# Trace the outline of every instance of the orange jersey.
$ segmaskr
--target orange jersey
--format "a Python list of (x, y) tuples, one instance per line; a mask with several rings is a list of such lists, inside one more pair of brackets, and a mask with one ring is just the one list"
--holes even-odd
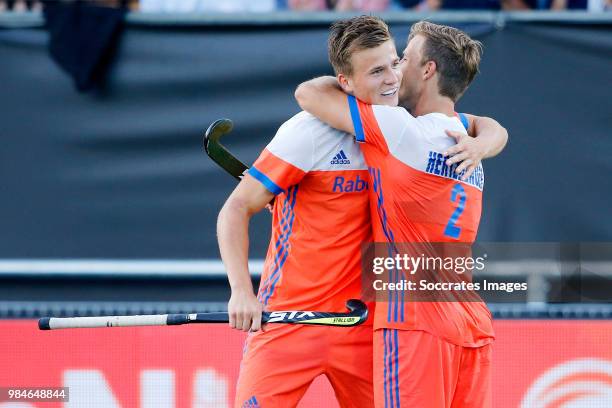
[(301, 112), (283, 124), (248, 173), (276, 195), (273, 213), (273, 228), (257, 298), (270, 310), (311, 310), (344, 312), (346, 299), (361, 297), (361, 244), (371, 240), (371, 226), (368, 207), (368, 173), (362, 154), (353, 137), (333, 129), (306, 112)]
[[(370, 202), (375, 241), (391, 243), (425, 243), (454, 242), (473, 243), (476, 237), (481, 213), (482, 191), (484, 184), (484, 174), (481, 165), (464, 183), (454, 171), (456, 166), (447, 167), (442, 152), (455, 143), (453, 139), (445, 134), (445, 129), (466, 132), (459, 118), (434, 113), (414, 118), (404, 108), (367, 105), (350, 96), (349, 101), (356, 135), (369, 168), (370, 182)], [(410, 330), (423, 330), (459, 346), (475, 347), (490, 343), (493, 338), (491, 315), (483, 302), (438, 302), (410, 301), (410, 292), (391, 291), (387, 301), (376, 303), (375, 328), (388, 328)]]

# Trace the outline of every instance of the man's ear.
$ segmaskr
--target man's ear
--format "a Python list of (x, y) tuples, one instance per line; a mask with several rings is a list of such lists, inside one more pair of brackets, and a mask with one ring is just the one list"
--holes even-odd
[(347, 76), (341, 73), (337, 75), (337, 79), (340, 86), (345, 93), (352, 94), (353, 88), (351, 84), (351, 82)]
[(434, 76), (437, 71), (437, 66), (435, 61), (430, 60), (425, 63), (425, 69), (423, 75), (423, 80), (427, 80)]

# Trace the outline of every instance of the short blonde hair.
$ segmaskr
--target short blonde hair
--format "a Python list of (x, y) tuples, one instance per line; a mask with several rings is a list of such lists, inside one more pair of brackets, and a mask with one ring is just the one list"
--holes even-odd
[(328, 58), (336, 74), (352, 75), (353, 69), (351, 63), (351, 56), (353, 52), (365, 49), (374, 48), (382, 44), (391, 39), (391, 36), (387, 24), (381, 19), (377, 17), (364, 15), (346, 20), (341, 20), (336, 22), (331, 26), (328, 41)]
[(434, 61), (440, 74), (438, 83), (440, 95), (449, 97), (455, 102), (460, 98), (479, 71), (479, 67), (482, 51), (482, 44), (478, 41), (474, 40), (462, 31), (452, 27), (440, 25), (425, 21), (419, 21), (412, 26), (408, 39), (408, 42), (417, 35), (425, 36), (425, 42), (423, 46), (423, 65), (428, 61)]

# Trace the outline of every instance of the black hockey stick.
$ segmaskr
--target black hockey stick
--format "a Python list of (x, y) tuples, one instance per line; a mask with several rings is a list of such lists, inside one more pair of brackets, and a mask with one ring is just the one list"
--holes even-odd
[(220, 138), (231, 131), (233, 127), (232, 121), (228, 119), (218, 119), (211, 124), (206, 131), (203, 140), (203, 146), (205, 151), (209, 157), (230, 174), (241, 181), (249, 167), (247, 166), (228, 151), (220, 142)]
[[(249, 169), (249, 167), (239, 160), (220, 143), (220, 138), (229, 133), (233, 127), (233, 122), (229, 119), (218, 119), (211, 124), (206, 131), (203, 140), (203, 147), (206, 154), (222, 168), (240, 182)], [(273, 206), (274, 200), (273, 197), (269, 204)]]
[[(168, 314), (160, 315), (105, 316), (61, 318), (45, 317), (38, 320), (39, 330), (48, 330), (72, 328), (128, 327), (137, 326), (154, 326), (177, 325), (196, 323), (229, 323), (229, 316), (227, 312), (219, 312), (215, 313)], [(367, 320), (368, 312), (367, 307), (361, 300), (351, 299), (346, 302), (346, 306), (349, 312), (345, 313), (306, 311), (284, 311), (262, 312), (262, 323), (306, 324), (332, 326), (358, 326)]]

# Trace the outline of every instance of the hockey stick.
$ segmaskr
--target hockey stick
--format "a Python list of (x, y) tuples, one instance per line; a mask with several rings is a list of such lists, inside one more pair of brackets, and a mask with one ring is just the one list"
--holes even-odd
[[(219, 312), (215, 313), (168, 314), (160, 315), (105, 316), (61, 318), (45, 317), (38, 320), (39, 330), (50, 330), (70, 328), (128, 327), (137, 326), (154, 326), (177, 325), (196, 323), (229, 323), (229, 316), (227, 312)], [(306, 311), (284, 311), (262, 312), (262, 323), (273, 323), (306, 324), (332, 326), (356, 326), (365, 322), (368, 315), (367, 307), (361, 300), (351, 299), (346, 302), (346, 306), (349, 312), (345, 313)]]
[[(203, 140), (203, 147), (206, 154), (222, 168), (239, 181), (242, 179), (249, 169), (249, 167), (239, 160), (222, 145), (219, 140), (223, 136), (231, 132), (234, 123), (229, 119), (218, 119), (211, 124), (206, 131)], [(274, 200), (273, 197), (269, 204), (273, 206)]]
[(240, 181), (248, 169), (248, 167), (228, 151), (220, 142), (220, 138), (231, 131), (233, 127), (232, 121), (228, 119), (218, 119), (209, 126), (205, 133), (203, 140), (203, 146), (205, 151), (209, 157), (230, 174)]

